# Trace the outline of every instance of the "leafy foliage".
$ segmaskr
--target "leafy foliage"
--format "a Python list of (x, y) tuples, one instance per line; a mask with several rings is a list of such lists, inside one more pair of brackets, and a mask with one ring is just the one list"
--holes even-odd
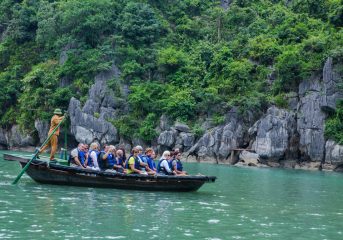
[(343, 144), (343, 102), (342, 100), (337, 104), (337, 108), (335, 113), (326, 121), (325, 126), (325, 133), (326, 137), (330, 138), (336, 141), (337, 143), (342, 144)]
[[(289, 91), (296, 91), (300, 82), (314, 73), (320, 72), (327, 56), (332, 56), (336, 59), (342, 59), (343, 53), (342, 13), (343, 9), (341, 0), (284, 1), (280, 0), (234, 0), (228, 10), (221, 9), (219, 1), (205, 0), (176, 0), (172, 1), (152, 0), (139, 1), (131, 0), (48, 0), (26, 1), (2, 0), (0, 5), (0, 82), (2, 89), (0, 96), (0, 124), (6, 126), (17, 123), (28, 128), (33, 128), (33, 118), (48, 118), (52, 107), (68, 108), (69, 97), (76, 97), (85, 102), (90, 87), (96, 74), (111, 67), (115, 63), (121, 72), (120, 78), (109, 81), (108, 86), (121, 96), (121, 84), (129, 85), (128, 110), (112, 121), (119, 129), (120, 134), (128, 138), (139, 137), (149, 142), (156, 137), (156, 129), (159, 115), (165, 114), (172, 120), (178, 120), (193, 124), (194, 131), (199, 135), (202, 131), (198, 118), (212, 118), (218, 125), (224, 121), (223, 116), (233, 106), (238, 106), (242, 112), (267, 106), (270, 101), (286, 108), (284, 97)], [(333, 128), (338, 118), (333, 116), (327, 125), (327, 135), (334, 136)], [(267, 81), (272, 72), (275, 76), (275, 81)]]

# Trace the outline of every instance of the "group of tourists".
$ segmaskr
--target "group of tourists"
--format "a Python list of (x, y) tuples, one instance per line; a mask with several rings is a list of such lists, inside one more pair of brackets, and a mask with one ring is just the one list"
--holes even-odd
[(99, 144), (95, 142), (89, 145), (81, 143), (76, 148), (71, 151), (69, 158), (69, 163), (71, 167), (90, 168), (94, 170), (100, 170), (130, 174), (137, 174), (154, 175), (158, 174), (183, 176), (187, 175), (187, 171), (183, 171), (183, 166), (181, 160), (181, 153), (178, 148), (173, 151), (164, 151), (156, 166), (155, 162), (156, 156), (155, 151), (151, 148), (146, 148), (143, 154), (142, 146), (137, 146), (132, 149), (130, 156), (127, 159), (124, 148), (117, 148), (113, 145), (105, 145), (101, 151)]
[[(68, 161), (71, 167), (88, 168), (96, 170), (101, 170), (131, 174), (142, 174), (153, 175), (157, 174), (174, 175), (187, 175), (187, 171), (183, 171), (183, 167), (181, 161), (181, 153), (178, 148), (173, 151), (164, 151), (157, 165), (154, 163), (156, 156), (155, 151), (151, 148), (146, 148), (144, 154), (142, 146), (137, 146), (132, 149), (131, 154), (127, 159), (126, 156), (125, 151), (122, 147), (117, 149), (114, 145), (106, 145), (101, 151), (100, 146), (97, 142), (93, 142), (88, 146), (87, 144), (79, 143), (77, 147), (71, 151)], [(36, 157), (39, 158), (39, 154), (41, 153), (51, 145), (50, 161), (55, 161), (54, 156), (56, 152), (58, 144), (58, 136), (60, 131), (59, 126), (66, 116), (66, 114), (63, 116), (61, 109), (54, 109), (54, 115), (51, 119), (50, 129), (48, 134), (48, 138), (44, 145), (39, 149), (37, 149)]]

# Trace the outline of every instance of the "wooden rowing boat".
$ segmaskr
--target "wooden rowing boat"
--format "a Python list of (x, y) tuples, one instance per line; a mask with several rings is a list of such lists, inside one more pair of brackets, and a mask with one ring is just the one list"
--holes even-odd
[[(161, 175), (151, 176), (136, 174), (127, 175), (127, 174), (99, 171), (88, 169), (83, 169), (64, 165), (58, 162), (56, 163), (50, 163), (44, 159), (35, 159), (30, 164), (26, 173), (34, 180), (39, 183), (50, 184), (76, 186), (109, 188), (155, 191), (179, 191), (183, 192), (190, 191), (197, 191), (204, 183), (211, 182), (215, 182), (216, 177), (212, 176), (169, 176)], [(23, 168), (30, 160), (30, 156), (11, 154), (4, 154), (4, 159), (11, 161), (18, 161)]]

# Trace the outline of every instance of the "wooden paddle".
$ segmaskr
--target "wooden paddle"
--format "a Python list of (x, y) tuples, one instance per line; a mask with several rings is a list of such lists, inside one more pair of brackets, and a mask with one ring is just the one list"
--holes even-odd
[(66, 113), (64, 116), (64, 117), (60, 123), (54, 128), (52, 132), (43, 143), (40, 147), (41, 148), (36, 149), (36, 150), (32, 158), (31, 159), (25, 166), (13, 182), (12, 184), (16, 184), (20, 179), (22, 176), (26, 171), (32, 161), (36, 158), (39, 153), (39, 150), (46, 144), (47, 144), (50, 139), (57, 130), (64, 120), (66, 119), (67, 115)]

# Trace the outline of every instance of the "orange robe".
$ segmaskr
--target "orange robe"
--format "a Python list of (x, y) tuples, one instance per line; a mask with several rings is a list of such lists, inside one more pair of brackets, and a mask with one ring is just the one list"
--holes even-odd
[[(49, 141), (39, 150), (40, 153), (47, 149), (50, 145), (51, 146), (50, 159), (50, 160), (54, 159), (54, 156), (57, 150), (58, 144), (58, 137), (60, 132), (60, 128), (59, 127), (51, 137)], [(55, 115), (51, 118), (51, 122), (50, 129), (48, 135), (50, 135), (60, 122), (63, 120), (64, 116), (61, 116)]]

